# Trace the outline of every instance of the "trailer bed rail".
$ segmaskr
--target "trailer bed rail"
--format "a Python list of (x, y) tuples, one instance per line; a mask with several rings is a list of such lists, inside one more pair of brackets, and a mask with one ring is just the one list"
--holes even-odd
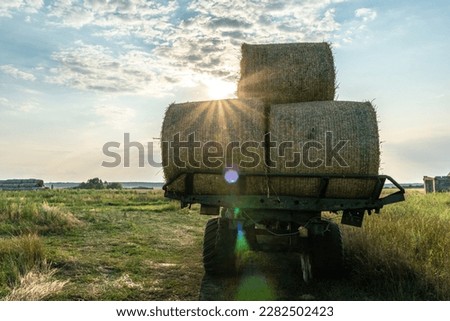
[[(236, 208), (259, 209), (289, 210), (298, 211), (330, 211), (334, 212), (341, 211), (356, 210), (373, 211), (378, 212), (383, 206), (405, 200), (405, 191), (403, 187), (391, 177), (387, 175), (332, 175), (304, 174), (254, 173), (249, 174), (243, 173), (239, 176), (243, 178), (253, 176), (297, 178), (316, 178), (320, 179), (320, 185), (315, 196), (311, 197), (278, 195), (274, 193), (269, 193), (266, 195), (247, 195), (239, 194), (203, 195), (195, 193), (193, 185), (195, 176), (205, 174), (223, 175), (223, 172), (205, 171), (200, 171), (196, 172), (183, 172), (163, 186), (165, 193), (165, 197), (181, 201), (181, 206), (185, 207), (191, 204), (200, 204), (213, 207), (227, 207)], [(331, 198), (326, 196), (329, 184), (333, 179), (366, 180), (371, 180), (376, 182), (374, 189), (369, 197), (353, 198)], [(176, 181), (184, 178), (185, 190), (182, 192), (171, 190), (170, 186)], [(387, 181), (392, 183), (396, 190), (386, 195), (382, 195), (383, 189)]]

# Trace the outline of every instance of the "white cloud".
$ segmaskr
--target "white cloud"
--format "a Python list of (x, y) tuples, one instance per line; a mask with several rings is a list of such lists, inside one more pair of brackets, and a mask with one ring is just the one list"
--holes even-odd
[(31, 13), (35, 13), (39, 11), (38, 10), (42, 8), (44, 4), (44, 0), (24, 0), (24, 6), (25, 12)]
[(367, 8), (360, 8), (356, 10), (355, 11), (355, 16), (362, 19), (365, 22), (367, 22), (375, 20), (377, 16), (377, 12), (373, 9)]
[(51, 70), (51, 74), (47, 80), (52, 83), (60, 84), (85, 90), (92, 90), (110, 92), (130, 92), (139, 93), (148, 90), (157, 82), (157, 76), (153, 69), (158, 65), (151, 56), (141, 51), (130, 51), (123, 53), (115, 54), (109, 49), (99, 45), (87, 45), (79, 41), (76, 47), (72, 47), (58, 52), (53, 53), (52, 58), (59, 63), (59, 66)]
[(135, 36), (145, 36), (147, 32), (156, 29), (158, 22), (162, 22), (167, 18), (169, 14), (175, 11), (177, 7), (177, 1), (144, 1), (138, 0), (118, 1), (88, 0), (81, 2), (74, 0), (55, 0), (49, 7), (49, 17), (54, 19), (52, 22), (58, 25), (79, 28), (86, 26), (94, 26), (104, 28), (99, 34), (110, 34), (123, 36), (132, 34)]
[(168, 95), (177, 86), (191, 87), (200, 84), (205, 79), (201, 72), (211, 72), (208, 63), (214, 63), (214, 57), (205, 58), (204, 69), (196, 69), (182, 60), (177, 62), (173, 60), (173, 55), (166, 57), (162, 52), (160, 57), (154, 54), (148, 53), (141, 50), (131, 49), (118, 53), (99, 45), (88, 45), (78, 41), (76, 46), (53, 53), (52, 57), (59, 65), (49, 70), (49, 74), (46, 78), (47, 82), (80, 89), (112, 93), (123, 93), (146, 94), (154, 97)]
[[(329, 33), (338, 30), (339, 26), (331, 15), (330, 0), (283, 1), (272, 1), (266, 0), (256, 1), (240, 2), (223, 0), (209, 1), (194, 0), (188, 8), (194, 12), (199, 12), (201, 16), (208, 17), (212, 19), (220, 19), (225, 22), (228, 20), (228, 24), (224, 23), (214, 30), (223, 30), (230, 27), (235, 30), (240, 29), (247, 41), (258, 42), (278, 42), (306, 40), (321, 40), (330, 36)], [(200, 25), (194, 22), (193, 27), (197, 29)]]
[(368, 8), (359, 8), (354, 11), (354, 19), (349, 19), (342, 23), (339, 32), (335, 33), (332, 41), (334, 46), (337, 47), (353, 43), (361, 45), (368, 43), (372, 38), (373, 34), (371, 28), (369, 27), (370, 23), (377, 18), (377, 14), (376, 10)]
[(27, 80), (28, 81), (32, 81), (36, 80), (36, 78), (33, 74), (25, 72), (22, 71), (18, 69), (11, 65), (1, 65), (0, 67), (0, 71), (8, 75), (17, 79)]
[(196, 0), (191, 2), (187, 9), (190, 15), (180, 22), (178, 26), (166, 35), (166, 43), (158, 46), (154, 51), (157, 56), (166, 61), (174, 68), (189, 70), (196, 74), (208, 74), (229, 81), (236, 81), (238, 77), (240, 46), (243, 42), (256, 43), (266, 43), (312, 41), (324, 41), (332, 39), (341, 27), (335, 20), (334, 11), (329, 0), (317, 1), (272, 1), (267, 0), (242, 2), (225, 0), (205, 1)]
[(40, 9), (41, 9), (44, 3), (43, 0), (9, 0), (5, 1), (0, 1), (0, 17), (12, 17), (13, 12), (20, 10), (29, 13), (36, 13)]
[(22, 4), (22, 0), (12, 0), (8, 1), (4, 1), (0, 2), (0, 17), (11, 17), (11, 12), (15, 10), (19, 9)]
[[(88, 28), (91, 35), (103, 38), (102, 42), (114, 40), (114, 51), (105, 46), (77, 43), (73, 46), (53, 53), (52, 57), (58, 64), (47, 79), (51, 82), (86, 90), (128, 93), (151, 93), (155, 95), (165, 95), (176, 86), (198, 85), (207, 76), (230, 82), (236, 82), (239, 75), (240, 46), (243, 42), (254, 43), (266, 43), (312, 41), (352, 42), (352, 34), (345, 32), (335, 18), (335, 7), (346, 0), (306, 0), (301, 2), (294, 0), (254, 0), (246, 1), (214, 0), (210, 1), (194, 0), (181, 9), (177, 1), (147, 1), (131, 0), (122, 2), (118, 1), (88, 0), (81, 2), (73, 0), (57, 0), (48, 6), (50, 22), (61, 27)], [(355, 13), (359, 26), (377, 13), (370, 9), (361, 8)], [(123, 46), (117, 50), (116, 44)]]

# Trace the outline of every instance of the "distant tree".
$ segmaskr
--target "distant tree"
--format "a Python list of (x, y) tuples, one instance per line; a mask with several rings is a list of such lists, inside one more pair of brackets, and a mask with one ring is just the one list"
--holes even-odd
[(105, 186), (102, 180), (98, 178), (93, 178), (91, 179), (90, 179), (86, 182), (81, 183), (77, 188), (82, 189), (104, 189), (105, 187)]
[(109, 183), (98, 178), (93, 178), (91, 179), (90, 179), (86, 182), (84, 182), (78, 185), (77, 189), (122, 189), (122, 185), (119, 183)]
[(123, 188), (123, 187), (120, 183), (114, 182), (112, 183), (107, 183), (106, 188), (109, 189), (119, 189), (119, 190)]

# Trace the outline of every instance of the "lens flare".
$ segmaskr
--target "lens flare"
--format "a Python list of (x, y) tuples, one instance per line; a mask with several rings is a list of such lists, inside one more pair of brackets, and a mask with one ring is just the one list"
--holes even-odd
[(227, 169), (225, 172), (224, 177), (226, 181), (230, 184), (233, 184), (237, 182), (239, 178), (239, 175), (237, 171), (233, 169)]
[(235, 248), (235, 253), (237, 254), (241, 254), (250, 250), (250, 248), (246, 238), (244, 229), (243, 228), (242, 222), (238, 222), (237, 229), (237, 236)]
[(236, 298), (237, 300), (246, 301), (260, 301), (258, 300), (272, 301), (276, 299), (275, 291), (274, 291), (265, 277), (261, 275), (252, 275), (244, 278), (241, 283), (237, 291)]

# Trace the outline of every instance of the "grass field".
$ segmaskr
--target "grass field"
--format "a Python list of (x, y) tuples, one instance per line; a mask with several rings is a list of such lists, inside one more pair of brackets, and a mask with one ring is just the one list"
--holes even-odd
[(298, 257), (294, 254), (249, 252), (242, 258), (240, 274), (232, 277), (214, 278), (204, 276), (201, 260), (203, 230), (208, 217), (199, 215), (197, 207), (179, 210), (179, 203), (164, 199), (161, 191), (119, 191), (47, 190), (35, 192), (0, 192), (0, 298), (7, 300), (277, 300), (450, 300), (450, 193), (425, 195), (418, 192), (408, 192), (407, 201), (386, 207), (381, 214), (366, 217), (363, 228), (343, 227), (347, 273), (339, 280), (317, 280), (307, 285), (302, 282)]

